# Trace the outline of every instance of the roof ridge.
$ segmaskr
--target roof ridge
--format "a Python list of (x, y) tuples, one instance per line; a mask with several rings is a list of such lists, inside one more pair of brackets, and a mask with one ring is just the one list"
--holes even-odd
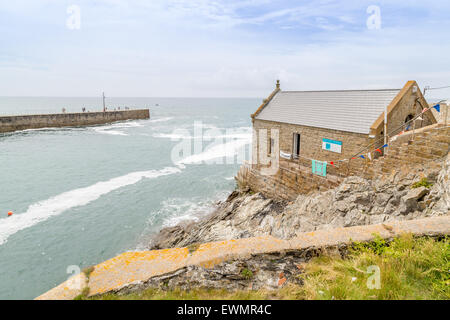
[(334, 90), (303, 90), (305, 91), (299, 90), (290, 90), (285, 91), (283, 90), (279, 92), (281, 93), (307, 93), (312, 92), (310, 93), (325, 92), (365, 92), (384, 91), (399, 91), (402, 89), (400, 88), (396, 88), (392, 89), (354, 89)]

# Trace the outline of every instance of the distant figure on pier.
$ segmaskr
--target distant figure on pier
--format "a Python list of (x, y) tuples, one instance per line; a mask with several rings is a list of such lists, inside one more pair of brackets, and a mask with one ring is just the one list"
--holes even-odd
[(86, 110), (86, 108), (84, 106), (82, 109), (83, 114)]
[(66, 113), (66, 109), (64, 108), (62, 108), (62, 113), (65, 114)]

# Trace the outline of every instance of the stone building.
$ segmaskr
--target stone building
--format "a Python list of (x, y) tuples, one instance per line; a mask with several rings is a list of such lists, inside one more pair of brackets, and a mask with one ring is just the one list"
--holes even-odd
[[(331, 162), (356, 156), (365, 150), (369, 146), (372, 151), (386, 144), (391, 137), (405, 131), (416, 129), (437, 123), (432, 111), (424, 113), (418, 120), (410, 121), (424, 109), (429, 107), (416, 81), (410, 81), (401, 89), (359, 90), (325, 91), (282, 91), (278, 80), (276, 88), (251, 117), (256, 135), (253, 140), (253, 160), (259, 164), (267, 164), (266, 153), (268, 157), (276, 155), (273, 150), (279, 150), (282, 160), (299, 161), (305, 165), (311, 167), (310, 159)], [(385, 117), (384, 113), (387, 109), (387, 131), (384, 124)]]
[[(322, 91), (282, 91), (278, 80), (276, 88), (252, 116), (253, 128), (253, 139), (252, 162), (242, 165), (236, 177), (239, 187), (244, 190), (248, 188), (256, 192), (260, 192), (269, 197), (291, 200), (296, 198), (299, 194), (307, 194), (318, 190), (323, 191), (337, 187), (346, 177), (355, 176), (371, 179), (375, 176), (392, 174), (392, 170), (412, 170), (428, 161), (442, 157), (447, 150), (445, 131), (432, 129), (439, 126), (416, 81), (410, 81), (401, 89)], [(426, 135), (434, 135), (436, 141), (429, 140)], [(385, 110), (387, 120), (385, 126)]]

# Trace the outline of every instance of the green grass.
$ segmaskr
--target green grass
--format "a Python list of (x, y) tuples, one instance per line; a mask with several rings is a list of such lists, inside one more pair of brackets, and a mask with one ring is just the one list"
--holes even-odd
[[(339, 257), (326, 255), (315, 258), (305, 265), (305, 273), (300, 275), (305, 284), (301, 286), (289, 285), (276, 291), (247, 291), (229, 292), (224, 290), (194, 289), (187, 291), (176, 289), (171, 290), (149, 289), (141, 292), (125, 295), (107, 294), (93, 299), (114, 300), (203, 300), (219, 299), (223, 300), (246, 299), (260, 300), (265, 299), (373, 299), (450, 299), (450, 244), (448, 238), (438, 241), (431, 238), (414, 238), (409, 234), (388, 243), (379, 238), (370, 243), (356, 243), (345, 259)], [(374, 275), (367, 272), (371, 266), (377, 266), (380, 271), (380, 289), (367, 287), (368, 278)]]
[(430, 188), (434, 185), (430, 182), (429, 182), (427, 178), (423, 178), (419, 181), (414, 183), (411, 187), (413, 189), (421, 187)]
[(241, 272), (241, 276), (245, 279), (249, 280), (249, 279), (253, 278), (253, 273), (250, 269), (246, 268), (243, 268)]
[[(415, 239), (410, 235), (396, 239), (389, 244), (380, 239), (368, 244), (356, 244), (347, 259), (337, 259), (324, 256), (312, 260), (307, 266), (307, 271), (304, 276), (305, 284), (301, 289), (299, 298), (304, 297), (311, 299), (379, 299), (386, 300), (409, 299), (450, 299), (450, 249), (448, 237), (440, 242), (430, 238)], [(378, 266), (380, 270), (380, 289), (369, 289), (366, 282), (372, 274), (367, 273), (369, 266)]]
[(82, 291), (82, 293), (75, 297), (74, 300), (84, 300), (88, 299), (89, 291), (90, 291), (89, 287), (85, 287)]
[(148, 289), (141, 292), (124, 295), (110, 294), (106, 294), (98, 297), (90, 298), (96, 300), (264, 300), (268, 298), (265, 292), (253, 291), (246, 291), (230, 292), (225, 290), (209, 289), (194, 289), (187, 291), (179, 289), (168, 290), (152, 289)]

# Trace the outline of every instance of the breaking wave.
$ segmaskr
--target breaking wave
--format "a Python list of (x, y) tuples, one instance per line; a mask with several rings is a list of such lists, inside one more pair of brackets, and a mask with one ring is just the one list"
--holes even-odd
[(33, 204), (28, 207), (27, 211), (21, 214), (17, 214), (7, 218), (0, 219), (0, 245), (4, 244), (10, 236), (24, 229), (31, 227), (52, 217), (60, 214), (67, 210), (77, 207), (86, 205), (96, 200), (102, 196), (120, 188), (135, 184), (145, 178), (151, 179), (166, 175), (174, 174), (182, 171), (178, 168), (172, 167), (168, 167), (161, 170), (155, 170), (134, 172), (105, 181), (99, 182), (87, 187), (72, 190)]

